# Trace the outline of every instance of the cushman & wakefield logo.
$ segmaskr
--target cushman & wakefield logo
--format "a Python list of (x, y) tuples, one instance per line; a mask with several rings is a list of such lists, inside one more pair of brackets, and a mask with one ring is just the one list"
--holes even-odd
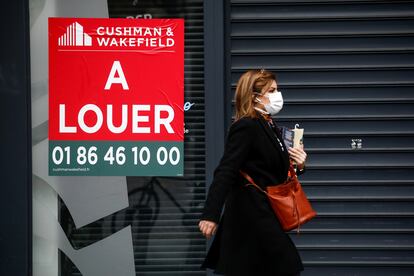
[(83, 26), (76, 22), (75, 22), (70, 25), (66, 28), (66, 33), (59, 37), (58, 40), (58, 45), (61, 46), (92, 46), (92, 40), (91, 36), (90, 36), (83, 31)]
[(99, 25), (92, 28), (95, 30), (93, 33), (94, 38), (85, 32), (83, 26), (77, 22), (74, 22), (66, 27), (66, 32), (57, 38), (58, 42), (58, 46), (91, 46), (93, 45), (99, 48), (119, 48), (133, 48), (141, 50), (155, 50), (158, 52), (174, 52), (175, 41), (173, 28), (161, 26), (133, 26), (129, 25), (125, 26), (103, 26)]

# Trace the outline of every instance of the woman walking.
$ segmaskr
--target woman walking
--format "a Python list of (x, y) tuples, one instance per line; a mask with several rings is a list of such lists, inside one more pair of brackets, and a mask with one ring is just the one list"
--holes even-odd
[[(271, 116), (276, 115), (283, 107), (282, 93), (277, 90), (277, 84), (274, 74), (265, 70), (252, 70), (243, 74), (238, 81), (235, 95), (236, 115), (236, 120), (231, 126), (227, 136), (224, 153), (214, 173), (214, 178), (209, 190), (204, 209), (199, 225), (200, 231), (208, 238), (215, 234), (214, 240), (203, 264), (203, 268), (210, 268), (221, 274), (228, 276), (285, 276), (298, 275), (303, 269), (302, 261), (295, 246), (288, 235), (284, 232), (265, 195), (252, 186), (244, 186), (248, 182), (240, 175), (240, 170), (244, 171), (254, 179), (257, 184), (263, 188), (267, 186), (282, 183), (287, 179), (290, 159), (297, 163), (297, 174), (301, 174), (304, 170), (306, 154), (302, 148), (286, 148), (276, 125)], [(224, 214), (220, 216), (225, 203)]]

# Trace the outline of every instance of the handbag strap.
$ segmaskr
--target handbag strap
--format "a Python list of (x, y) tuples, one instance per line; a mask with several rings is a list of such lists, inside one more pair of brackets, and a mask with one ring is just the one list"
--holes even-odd
[[(252, 178), (245, 172), (241, 170), (240, 171), (240, 172), (243, 176), (245, 179), (249, 181), (249, 182), (250, 183), (245, 185), (247, 186), (251, 185), (254, 186), (261, 191), (266, 194), (268, 193), (260, 187), (260, 186), (256, 184)], [(288, 174), (288, 178), (291, 177), (297, 177), (297, 176), (292, 163), (291, 162), (289, 167)]]
[(261, 188), (261, 187), (257, 185), (249, 175), (243, 171), (240, 170), (240, 172), (243, 176), (245, 179), (249, 181), (249, 183), (244, 186), (248, 186), (250, 185), (254, 186), (262, 192), (266, 194), (267, 194), (267, 192)]
[(288, 173), (288, 177), (297, 177), (297, 175), (295, 170), (293, 166), (293, 164), (294, 163), (290, 162)]

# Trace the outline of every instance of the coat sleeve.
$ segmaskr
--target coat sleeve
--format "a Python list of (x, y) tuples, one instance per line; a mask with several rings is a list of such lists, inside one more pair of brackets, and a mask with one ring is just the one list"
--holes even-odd
[(217, 223), (220, 219), (221, 211), (229, 191), (230, 191), (231, 187), (238, 178), (239, 174), (239, 170), (247, 158), (252, 142), (254, 135), (254, 131), (251, 119), (244, 119), (242, 118), (231, 125), (226, 141), (224, 152), (219, 164), (215, 169), (213, 179), (207, 197), (201, 219), (206, 220), (213, 221)]
[(306, 171), (306, 166), (305, 164), (302, 170), (297, 170), (296, 172), (297, 176), (299, 176), (305, 173)]

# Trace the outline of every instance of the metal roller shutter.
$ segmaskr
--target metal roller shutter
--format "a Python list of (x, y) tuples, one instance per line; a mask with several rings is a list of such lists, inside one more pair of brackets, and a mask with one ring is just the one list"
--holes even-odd
[[(184, 177), (127, 177), (129, 203), (129, 207), (125, 209), (80, 229), (75, 229), (74, 224), (66, 207), (62, 206), (60, 218), (62, 224), (68, 237), (75, 248), (80, 248), (109, 236), (127, 225), (131, 225), (135, 259), (136, 275), (206, 275), (199, 267), (205, 255), (206, 247), (205, 239), (199, 232), (197, 224), (200, 214), (200, 209), (205, 197), (205, 142), (204, 119), (204, 76), (203, 67), (204, 63), (203, 34), (203, 0), (162, 1), (153, 1), (145, 0), (133, 1), (125, 0), (121, 1), (109, 0), (108, 4), (110, 17), (115, 18), (135, 17), (148, 18), (184, 18), (185, 22), (185, 91), (184, 100), (194, 104), (185, 114), (185, 127), (189, 132), (185, 134), (184, 149), (185, 162), (184, 169)], [(62, 256), (61, 267), (62, 275), (79, 275), (78, 270), (66, 257)]]
[[(290, 234), (300, 250), (305, 266), (304, 275), (414, 275), (414, 150), (413, 146), (414, 126), (414, 1), (312, 1), (232, 0), (230, 13), (231, 59), (231, 93), (227, 98), (232, 98), (237, 80), (243, 71), (254, 68), (265, 68), (275, 72), (285, 100), (285, 109), (276, 117), (280, 124), (292, 127), (296, 122), (305, 128), (305, 144), (308, 154), (308, 171), (301, 179), (305, 189), (319, 215), (316, 219), (304, 227), (300, 235)], [(360, 139), (361, 149), (355, 141), (356, 150), (351, 147), (352, 139)]]

